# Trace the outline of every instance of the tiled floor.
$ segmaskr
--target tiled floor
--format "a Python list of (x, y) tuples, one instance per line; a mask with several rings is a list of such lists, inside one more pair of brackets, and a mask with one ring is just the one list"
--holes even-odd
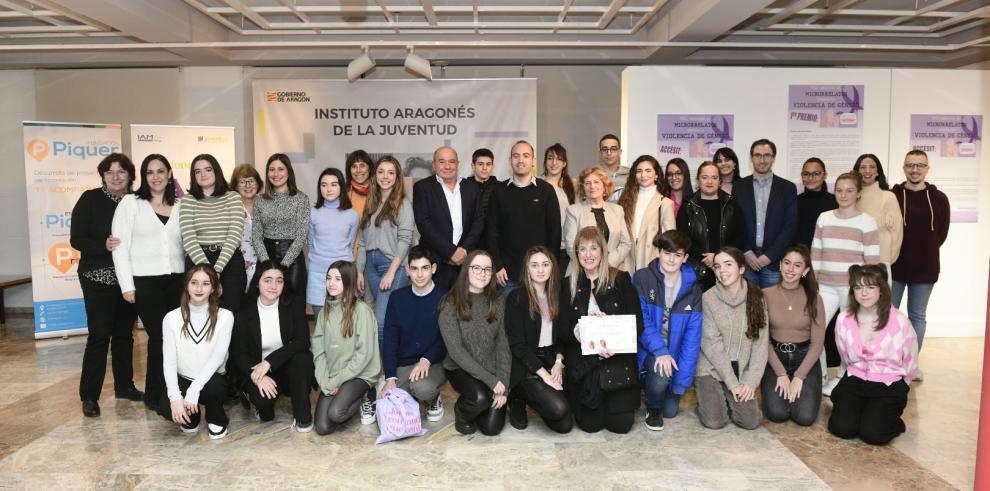
[[(927, 339), (922, 358), (926, 381), (912, 385), (906, 419), (909, 430), (888, 447), (874, 448), (856, 441), (835, 440), (823, 427), (830, 409), (827, 398), (817, 425), (809, 428), (767, 422), (754, 432), (731, 428), (715, 432), (701, 427), (694, 414), (691, 393), (681, 402), (686, 411), (668, 422), (663, 432), (649, 432), (640, 424), (628, 435), (570, 433), (556, 436), (531, 416), (530, 428), (520, 432), (509, 427), (498, 437), (460, 436), (453, 430), (451, 404), (456, 394), (446, 389), (447, 415), (440, 423), (427, 423), (427, 436), (375, 447), (376, 428), (353, 421), (337, 433), (324, 437), (292, 432), (288, 401), (281, 402), (275, 422), (261, 424), (243, 407), (230, 407), (231, 435), (219, 442), (209, 441), (204, 432), (190, 438), (137, 403), (114, 401), (108, 372), (100, 419), (82, 418), (78, 396), (78, 377), (85, 337), (34, 341), (29, 318), (14, 319), (0, 333), (0, 488), (43, 489), (143, 488), (254, 489), (263, 487), (377, 489), (388, 487), (482, 489), (502, 488), (615, 489), (637, 488), (660, 489), (968, 489), (972, 489), (983, 338)], [(144, 360), (144, 332), (137, 335), (136, 360)], [(135, 380), (142, 386), (144, 366), (138, 362)]]

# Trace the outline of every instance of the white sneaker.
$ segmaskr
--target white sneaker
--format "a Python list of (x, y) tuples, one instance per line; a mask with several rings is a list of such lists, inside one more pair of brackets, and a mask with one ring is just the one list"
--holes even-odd
[(365, 398), (360, 407), (360, 421), (362, 425), (369, 425), (375, 423), (376, 417), (375, 402), (367, 398)]
[(822, 394), (826, 396), (830, 397), (833, 390), (838, 384), (840, 380), (840, 377), (830, 378), (823, 386), (822, 389)]
[(180, 428), (183, 433), (190, 434), (194, 434), (198, 433), (199, 429), (199, 427), (198, 422), (195, 426), (189, 425), (183, 425), (185, 424), (180, 425)]
[(296, 431), (302, 433), (306, 433), (311, 431), (313, 429), (314, 425), (312, 421), (307, 425), (299, 424), (297, 420), (293, 420), (292, 428)]
[(427, 420), (431, 422), (436, 422), (441, 421), (444, 415), (445, 410), (442, 399), (442, 395), (438, 394), (436, 400), (429, 404), (427, 411)]
[(215, 440), (221, 439), (227, 436), (228, 431), (226, 426), (221, 426), (212, 424), (208, 424), (209, 436), (210, 439)]
[(914, 377), (913, 380), (916, 381), (920, 382), (924, 380), (922, 369), (918, 368)]

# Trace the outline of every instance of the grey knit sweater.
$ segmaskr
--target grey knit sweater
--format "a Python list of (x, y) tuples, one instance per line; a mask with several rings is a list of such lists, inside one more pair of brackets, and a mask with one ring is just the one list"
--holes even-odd
[(469, 322), (458, 319), (456, 307), (448, 302), (443, 302), (439, 315), (438, 321), (442, 337), (447, 347), (447, 356), (442, 364), (444, 368), (450, 370), (462, 369), (492, 389), (500, 382), (508, 388), (510, 380), (511, 356), (506, 333), (503, 327), (504, 307), (504, 297), (499, 297), (496, 310), (497, 318), (491, 322), (487, 322), (488, 302), (482, 294), (471, 294), (472, 318)]
[[(753, 388), (758, 388), (767, 364), (769, 344), (769, 326), (765, 321), (756, 339), (747, 338), (746, 298), (748, 283), (744, 280), (739, 290), (734, 296), (719, 283), (703, 294), (703, 335), (701, 343), (701, 352), (696, 369), (696, 376), (710, 376), (725, 383), (730, 390), (741, 383)], [(740, 376), (736, 378), (731, 366), (731, 360), (738, 360)], [(763, 318), (767, 319), (765, 302)]]

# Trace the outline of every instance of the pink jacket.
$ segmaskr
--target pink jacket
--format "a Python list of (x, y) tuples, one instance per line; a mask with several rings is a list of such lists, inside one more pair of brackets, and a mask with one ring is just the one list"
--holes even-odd
[(918, 344), (916, 334), (907, 316), (903, 314), (895, 308), (891, 307), (888, 324), (865, 346), (860, 337), (858, 323), (854, 315), (843, 311), (837, 320), (835, 332), (837, 347), (849, 374), (866, 381), (879, 382), (889, 385), (901, 379), (912, 381), (918, 368)]

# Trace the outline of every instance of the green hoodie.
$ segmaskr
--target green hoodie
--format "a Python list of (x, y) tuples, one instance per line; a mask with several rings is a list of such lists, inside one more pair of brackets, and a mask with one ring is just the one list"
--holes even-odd
[(341, 333), (343, 314), (342, 301), (332, 301), (329, 307), (320, 311), (312, 339), (312, 346), (316, 378), (323, 393), (328, 395), (332, 390), (337, 389), (345, 382), (356, 378), (364, 380), (371, 386), (376, 386), (381, 372), (377, 333), (377, 323), (372, 309), (362, 301), (358, 301), (353, 312), (353, 335), (345, 338)]

